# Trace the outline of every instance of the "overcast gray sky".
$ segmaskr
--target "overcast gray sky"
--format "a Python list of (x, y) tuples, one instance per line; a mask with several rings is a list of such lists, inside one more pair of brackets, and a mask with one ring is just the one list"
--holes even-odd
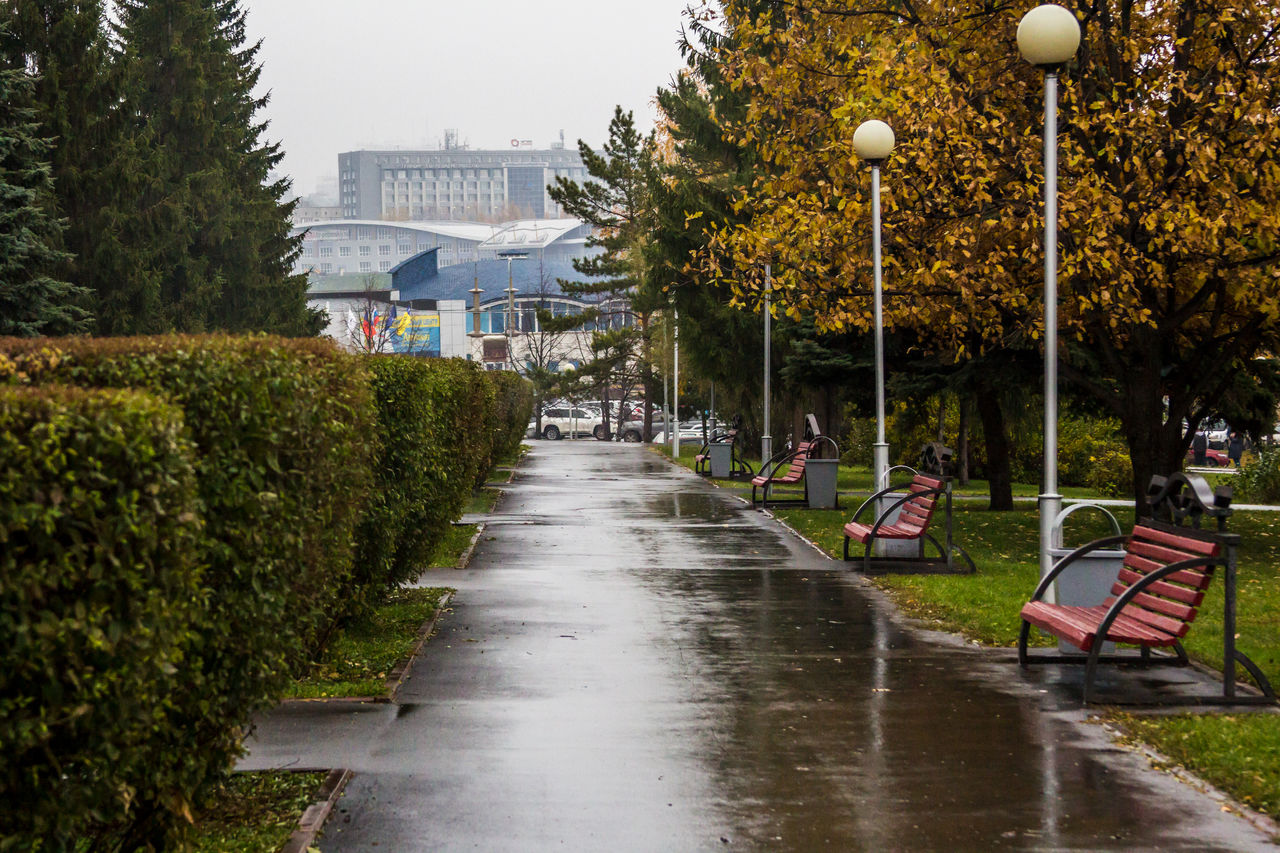
[(455, 128), (471, 148), (511, 148), (511, 139), (528, 139), (544, 149), (564, 131), (569, 147), (580, 137), (595, 146), (603, 142), (615, 103), (635, 112), (638, 125), (647, 130), (653, 123), (652, 93), (682, 66), (675, 46), (686, 0), (244, 0), (251, 39), (262, 39), (263, 84), (273, 95), (265, 115), (270, 122), (268, 138), (281, 141), (287, 154), (282, 169), (294, 178), (295, 192), (312, 194), (319, 177), (336, 174), (338, 152), (377, 147), (437, 147), (446, 128)]

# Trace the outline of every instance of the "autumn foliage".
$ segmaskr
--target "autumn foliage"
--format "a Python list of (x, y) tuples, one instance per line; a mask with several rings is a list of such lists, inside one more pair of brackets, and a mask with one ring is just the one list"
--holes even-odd
[[(735, 36), (721, 58), (731, 86), (752, 93), (746, 118), (725, 128), (731, 139), (759, 150), (766, 168), (736, 203), (747, 223), (717, 230), (694, 264), (701, 277), (733, 283), (740, 303), (757, 302), (762, 261), (773, 260), (775, 299), (789, 315), (811, 314), (827, 329), (870, 328), (869, 171), (851, 150), (852, 130), (866, 118), (883, 118), (894, 128), (899, 143), (883, 169), (886, 324), (917, 336), (922, 349), (960, 360), (1001, 349), (1039, 348), (1043, 326), (1043, 73), (1020, 59), (1014, 42), (1017, 22), (1033, 3), (777, 3), (766, 6), (735, 1), (724, 5), (724, 27)], [(1280, 11), (1272, 4), (1213, 0), (1148, 4), (1103, 2), (1070, 4), (1084, 31), (1081, 49), (1061, 74), (1059, 155), (1061, 351), (1064, 375), (1119, 417), (1133, 454), (1135, 483), (1178, 466), (1191, 427), (1211, 408), (1237, 366), (1276, 342), (1280, 302), (1277, 244), (1280, 239), (1280, 76), (1275, 71)]]

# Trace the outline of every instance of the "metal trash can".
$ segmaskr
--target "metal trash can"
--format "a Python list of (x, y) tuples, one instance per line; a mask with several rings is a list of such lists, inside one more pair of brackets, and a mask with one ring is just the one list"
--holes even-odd
[[(924, 540), (878, 539), (873, 544), (873, 555), (879, 557), (902, 558), (920, 558), (923, 554)], [(875, 508), (875, 517), (878, 518), (880, 513), (891, 506), (885, 524), (896, 524), (902, 512), (902, 506), (899, 501), (908, 496), (906, 492), (900, 493), (888, 493), (882, 497), (880, 506)]]
[(837, 481), (839, 458), (835, 459), (809, 459), (805, 464), (804, 473), (809, 509), (837, 508)]
[[(1094, 606), (1102, 604), (1109, 595), (1126, 555), (1123, 550), (1096, 550), (1079, 559), (1054, 581), (1054, 599), (1058, 604), (1074, 606)], [(1053, 523), (1053, 542), (1063, 542), (1062, 532), (1066, 519), (1080, 509), (1093, 509), (1103, 513), (1111, 523), (1115, 535), (1121, 535), (1122, 531), (1116, 519), (1106, 508), (1096, 504), (1078, 503), (1067, 507), (1058, 514)], [(1062, 546), (1048, 549), (1054, 563), (1069, 555), (1075, 548)], [(1059, 640), (1060, 653), (1080, 655), (1085, 654), (1073, 645)], [(1108, 642), (1103, 645), (1102, 654), (1115, 653), (1115, 644)]]
[(710, 458), (710, 466), (711, 476), (715, 478), (730, 478), (732, 471), (732, 455), (733, 445), (729, 442), (712, 442), (708, 447), (708, 454)]

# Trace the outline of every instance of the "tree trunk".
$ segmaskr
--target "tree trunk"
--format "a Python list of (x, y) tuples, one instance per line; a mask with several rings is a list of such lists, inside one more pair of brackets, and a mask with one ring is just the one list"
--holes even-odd
[(970, 477), (969, 466), (969, 404), (967, 396), (961, 395), (958, 400), (959, 410), (959, 418), (955, 464), (959, 487), (968, 487)]
[(602, 418), (602, 424), (605, 434), (606, 440), (611, 434), (610, 401), (610, 381), (604, 381), (601, 396), (601, 401), (603, 405)]
[(1124, 433), (1129, 447), (1133, 473), (1132, 485), (1136, 517), (1150, 516), (1150, 509), (1145, 499), (1148, 486), (1153, 475), (1166, 476), (1182, 468), (1182, 459), (1185, 449), (1181, 426), (1181, 416), (1176, 413), (1165, 414), (1163, 400), (1150, 389), (1159, 388), (1154, 375), (1145, 382), (1138, 376), (1128, 376), (1125, 389), (1126, 403), (1121, 420)]
[(991, 510), (1009, 510), (1013, 509), (1010, 455), (1010, 450), (1005, 428), (1005, 418), (995, 388), (981, 381), (975, 389), (975, 398), (985, 437)]

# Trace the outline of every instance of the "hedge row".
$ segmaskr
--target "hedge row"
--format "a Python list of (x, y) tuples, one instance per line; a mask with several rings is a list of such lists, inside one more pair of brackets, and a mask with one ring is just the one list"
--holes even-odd
[(182, 667), (200, 597), (199, 543), (202, 527), (197, 508), (194, 446), (185, 438), (181, 411), (153, 397), (131, 392), (94, 393), (61, 388), (0, 390), (0, 648), (0, 789), (0, 850), (33, 850), (41, 838), (51, 850), (96, 830), (94, 823), (119, 817), (121, 798), (162, 783), (154, 761), (165, 758), (150, 744), (156, 731), (165, 729), (182, 682), (172, 676)]
[[(253, 713), (275, 702), (284, 683), (344, 612), (415, 576), (495, 454), (492, 423), (501, 408), (523, 428), (522, 389), (460, 362), (348, 356), (324, 341), (266, 338), (164, 337), (124, 339), (0, 340), (0, 381), (6, 388), (0, 464), (0, 543), (4, 543), (4, 619), (0, 623), (0, 678), (27, 679), (1, 683), (0, 751), (25, 758), (0, 777), (0, 849), (62, 849), (90, 836), (109, 849), (163, 848), (171, 842), (193, 800), (231, 769)], [(9, 809), (24, 796), (58, 804), (56, 822), (37, 808)], [(50, 778), (69, 788), (66, 798), (50, 797)], [(30, 578), (57, 584), (61, 600)]]

